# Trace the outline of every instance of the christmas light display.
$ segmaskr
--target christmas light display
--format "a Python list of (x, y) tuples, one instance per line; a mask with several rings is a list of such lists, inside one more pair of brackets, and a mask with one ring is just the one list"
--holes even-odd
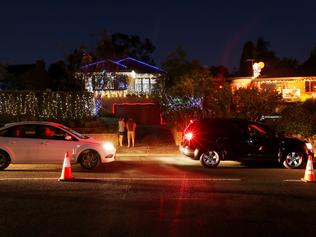
[(84, 119), (95, 115), (95, 104), (93, 94), (86, 92), (52, 92), (30, 91), (2, 91), (0, 94), (0, 116), (14, 118), (19, 120), (22, 119), (55, 120), (71, 120)]

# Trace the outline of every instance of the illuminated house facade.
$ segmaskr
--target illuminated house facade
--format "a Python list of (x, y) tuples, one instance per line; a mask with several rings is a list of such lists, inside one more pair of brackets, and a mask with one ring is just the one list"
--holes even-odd
[(128, 118), (131, 117), (135, 119), (137, 123), (144, 124), (161, 124), (162, 122), (159, 107), (150, 97), (155, 91), (158, 79), (166, 74), (164, 71), (157, 67), (129, 57), (123, 59), (115, 61), (111, 60), (102, 60), (82, 66), (80, 71), (75, 73), (75, 77), (82, 82), (86, 90), (95, 94), (96, 106), (96, 110), (98, 111), (101, 105), (102, 98), (108, 113), (112, 112), (115, 116)]
[(260, 88), (265, 84), (271, 84), (275, 87), (277, 91), (281, 93), (282, 96), (285, 101), (293, 102), (298, 101), (304, 101), (310, 98), (316, 98), (316, 76), (304, 76), (300, 77), (261, 77), (253, 79), (252, 77), (236, 77), (227, 79), (231, 82), (232, 92), (240, 88), (246, 88), (250, 86), (256, 86)]
[(76, 77), (83, 82), (87, 91), (94, 92), (102, 92), (102, 96), (113, 97), (124, 97), (128, 95), (149, 95), (154, 92), (158, 77), (162, 76), (166, 73), (158, 67), (143, 62), (130, 57), (129, 57), (116, 61), (110, 60), (102, 60), (82, 66), (81, 71), (76, 73)]

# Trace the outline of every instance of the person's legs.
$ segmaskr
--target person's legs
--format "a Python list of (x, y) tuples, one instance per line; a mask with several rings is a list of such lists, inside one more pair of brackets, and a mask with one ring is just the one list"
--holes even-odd
[(129, 130), (127, 133), (128, 147), (130, 147), (131, 133)]
[(134, 147), (135, 143), (135, 132), (134, 131), (132, 132), (131, 133), (132, 146)]
[(122, 148), (123, 144), (123, 136), (121, 133), (119, 136), (119, 144)]

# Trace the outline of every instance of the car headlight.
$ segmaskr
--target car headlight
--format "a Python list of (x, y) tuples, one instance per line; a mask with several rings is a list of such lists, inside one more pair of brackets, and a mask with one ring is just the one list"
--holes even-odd
[(311, 151), (313, 150), (313, 147), (311, 143), (305, 143), (307, 149)]
[(113, 144), (109, 142), (103, 144), (103, 148), (106, 150), (114, 150), (115, 149)]

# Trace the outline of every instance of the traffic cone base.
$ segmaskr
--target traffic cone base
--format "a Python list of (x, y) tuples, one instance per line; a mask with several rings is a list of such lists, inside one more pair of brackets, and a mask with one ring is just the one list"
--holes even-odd
[(300, 179), (305, 182), (309, 182), (314, 183), (315, 181), (315, 177), (313, 167), (313, 161), (312, 156), (308, 156), (308, 159), (305, 172), (304, 178)]
[(69, 154), (67, 151), (65, 154), (61, 176), (58, 180), (59, 181), (69, 181), (74, 180), (74, 176), (73, 178), (72, 173), (70, 161)]

